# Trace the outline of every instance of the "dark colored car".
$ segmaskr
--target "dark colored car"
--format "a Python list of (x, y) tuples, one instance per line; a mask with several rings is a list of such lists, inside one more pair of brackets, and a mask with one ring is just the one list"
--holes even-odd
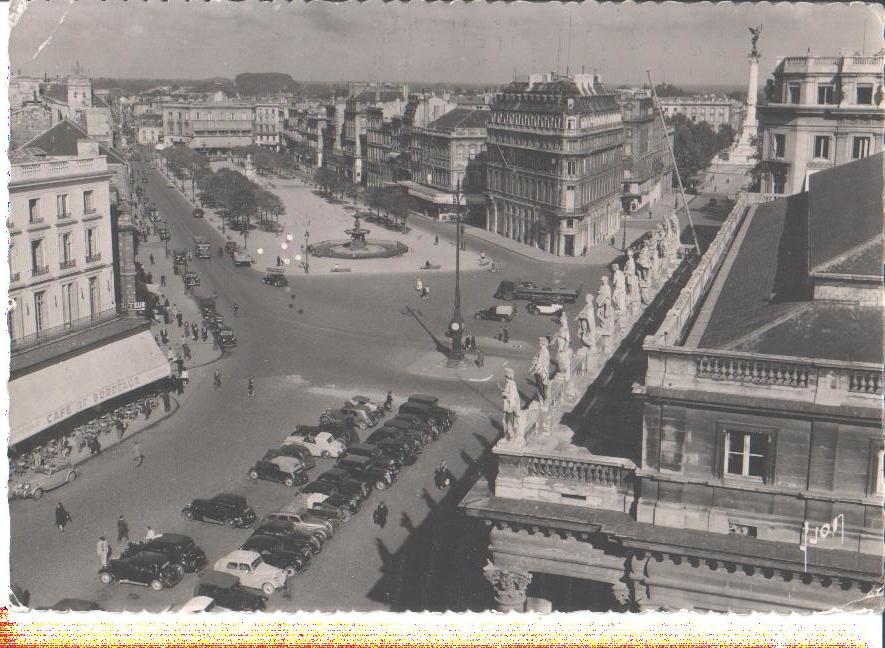
[(385, 457), (396, 461), (403, 465), (412, 465), (417, 461), (418, 453), (412, 449), (410, 442), (394, 438), (384, 438), (370, 444), (377, 446)]
[(440, 428), (440, 430), (446, 431), (450, 428), (457, 415), (451, 410), (437, 406), (425, 404), (419, 402), (407, 401), (400, 406), (399, 410), (399, 414), (403, 414), (417, 416), (429, 423)]
[(204, 210), (200, 208), (195, 208), (192, 212), (192, 216), (195, 218), (203, 218), (204, 216)]
[(222, 349), (233, 348), (237, 347), (238, 341), (234, 334), (233, 329), (229, 327), (223, 326), (218, 329), (218, 339), (219, 345)]
[[(415, 455), (420, 454), (423, 448), (421, 440), (405, 433), (401, 430), (389, 427), (383, 427), (368, 437), (367, 442), (371, 444), (378, 445), (384, 451), (395, 458), (400, 458), (394, 454), (390, 454), (392, 446), (400, 446), (408, 453)], [(402, 457), (401, 462), (408, 465), (415, 461), (407, 461)]]
[(308, 482), (308, 478), (300, 458), (282, 455), (269, 459), (258, 460), (249, 470), (249, 479), (262, 479), (281, 483), (288, 487), (300, 486)]
[(332, 505), (338, 507), (343, 507), (352, 514), (359, 512), (363, 498), (342, 492), (333, 484), (327, 481), (316, 480), (306, 485), (302, 490), (305, 493), (319, 493), (328, 496), (327, 502)]
[(182, 576), (166, 555), (160, 553), (145, 551), (128, 558), (113, 559), (99, 571), (99, 578), (105, 585), (116, 581), (119, 582), (147, 586), (156, 591), (174, 587), (181, 580)]
[(410, 430), (414, 433), (423, 435), (423, 443), (428, 443), (439, 438), (441, 431), (440, 427), (431, 422), (427, 421), (422, 417), (417, 415), (404, 413), (399, 413), (387, 422), (387, 426), (408, 431)]
[(69, 598), (65, 598), (50, 606), (38, 609), (42, 610), (65, 611), (83, 612), (90, 611), (103, 611), (97, 602), (81, 599)]
[(339, 460), (357, 456), (372, 459), (374, 463), (390, 469), (397, 473), (402, 469), (402, 462), (386, 454), (380, 446), (372, 444), (354, 444), (348, 448)]
[(271, 273), (262, 277), (262, 283), (269, 286), (278, 287), (285, 287), (289, 285), (287, 278), (281, 274), (277, 273)]
[(353, 495), (358, 497), (364, 500), (369, 495), (374, 485), (373, 482), (355, 478), (348, 471), (341, 469), (331, 469), (321, 474), (317, 477), (317, 481), (330, 483), (342, 493)]
[(345, 456), (340, 458), (335, 467), (344, 470), (354, 479), (361, 482), (373, 484), (375, 489), (382, 490), (386, 488), (395, 481), (397, 473), (391, 467), (383, 465), (368, 457), (354, 456)]
[(287, 543), (279, 537), (255, 533), (242, 545), (242, 549), (256, 552), (261, 555), (263, 561), (269, 565), (285, 570), (287, 577), (304, 571), (310, 563), (313, 554), (306, 545), (292, 545)]
[(186, 535), (171, 533), (165, 533), (153, 538), (130, 543), (121, 554), (120, 558), (130, 558), (145, 551), (159, 553), (165, 555), (180, 574), (191, 573), (201, 570), (205, 566), (207, 561), (204, 551), (194, 543), (193, 539)]
[(433, 440), (433, 431), (427, 426), (410, 421), (403, 418), (395, 417), (384, 423), (382, 429), (394, 434), (398, 433), (408, 439), (412, 440), (417, 446), (416, 451), (420, 451), (425, 446)]
[(242, 587), (239, 583), (239, 579), (231, 574), (214, 571), (210, 571), (204, 576), (194, 589), (194, 596), (207, 596), (212, 598), (218, 606), (234, 611), (259, 611), (265, 609), (267, 601), (266, 597), (250, 589)]
[(306, 547), (310, 553), (315, 555), (321, 551), (324, 541), (320, 538), (309, 532), (298, 530), (291, 524), (285, 521), (269, 520), (260, 524), (255, 530), (254, 535), (269, 536), (286, 539), (294, 546)]
[(474, 319), (479, 320), (489, 320), (510, 322), (513, 318), (514, 311), (512, 306), (494, 306), (477, 311), (474, 315)]
[(285, 456), (300, 459), (305, 470), (309, 470), (315, 467), (316, 464), (314, 459), (307, 448), (299, 444), (286, 444), (277, 449), (271, 449), (266, 452), (264, 458), (266, 460), (270, 460), (276, 457)]
[(211, 522), (239, 528), (246, 528), (255, 523), (257, 518), (255, 512), (248, 504), (245, 498), (239, 495), (223, 493), (208, 499), (196, 499), (182, 509), (182, 514), (185, 518), (207, 522)]

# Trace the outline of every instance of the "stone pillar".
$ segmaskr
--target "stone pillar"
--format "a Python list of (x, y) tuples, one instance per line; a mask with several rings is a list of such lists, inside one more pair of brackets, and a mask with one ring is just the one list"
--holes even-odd
[[(131, 217), (131, 208), (128, 201), (121, 197), (118, 207), (117, 220), (117, 241), (120, 276), (119, 280), (120, 296), (118, 306), (121, 312), (128, 312), (128, 304), (136, 301), (135, 279), (136, 275), (134, 238), (136, 229)], [(133, 312), (129, 314), (134, 316), (138, 313)]]
[(524, 612), (526, 605), (526, 590), (532, 579), (531, 573), (516, 569), (500, 569), (489, 560), (483, 568), (484, 575), (493, 588), (497, 609), (501, 612)]
[(759, 56), (757, 52), (752, 52), (749, 56), (750, 65), (749, 70), (747, 101), (747, 113), (744, 120), (744, 129), (749, 129), (751, 133), (755, 133), (757, 127), (756, 112), (756, 107), (758, 88), (758, 72)]

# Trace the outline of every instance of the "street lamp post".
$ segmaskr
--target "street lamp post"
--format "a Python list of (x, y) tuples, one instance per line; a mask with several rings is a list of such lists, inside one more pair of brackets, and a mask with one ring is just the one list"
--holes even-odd
[(453, 368), (463, 366), (464, 362), (464, 355), (462, 340), (464, 325), (461, 310), (460, 275), (460, 258), (462, 231), (461, 226), (461, 186), (459, 180), (454, 195), (456, 210), (456, 240), (455, 281), (454, 303), (453, 314), (449, 327), (449, 332), (452, 342), (451, 350), (448, 361), (448, 366)]

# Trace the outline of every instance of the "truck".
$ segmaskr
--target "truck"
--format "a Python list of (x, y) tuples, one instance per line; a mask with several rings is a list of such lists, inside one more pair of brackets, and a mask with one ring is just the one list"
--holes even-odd
[(204, 237), (193, 237), (194, 245), (197, 258), (204, 259), (211, 258), (211, 247), (209, 242)]
[(548, 301), (562, 303), (576, 303), (579, 291), (561, 288), (539, 287), (528, 281), (501, 281), (494, 295), (495, 298), (509, 301), (513, 300)]

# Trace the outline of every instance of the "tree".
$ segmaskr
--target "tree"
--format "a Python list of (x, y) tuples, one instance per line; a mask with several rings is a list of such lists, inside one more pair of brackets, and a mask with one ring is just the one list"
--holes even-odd
[(667, 83), (661, 83), (655, 86), (655, 93), (660, 97), (669, 97), (688, 96), (689, 93), (678, 87)]
[(715, 143), (717, 152), (725, 150), (731, 147), (736, 137), (736, 131), (728, 124), (721, 124), (716, 134)]

